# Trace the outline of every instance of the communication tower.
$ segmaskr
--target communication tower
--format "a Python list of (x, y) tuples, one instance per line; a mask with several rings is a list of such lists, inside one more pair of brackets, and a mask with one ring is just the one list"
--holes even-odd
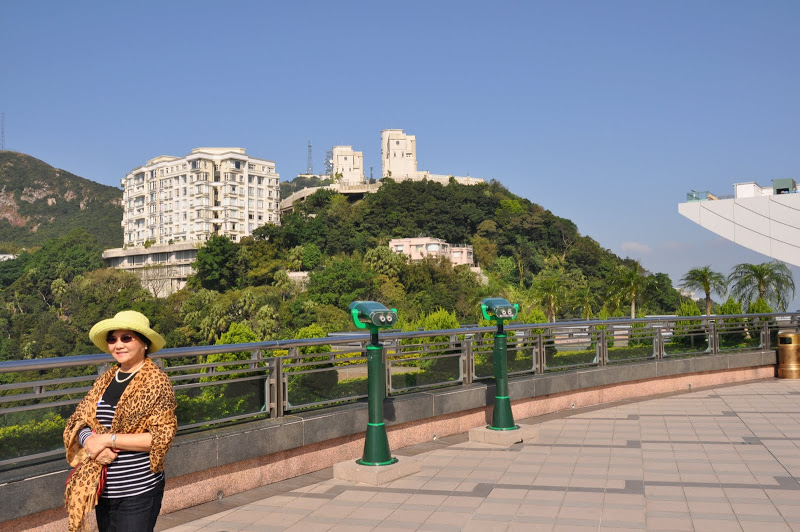
[(313, 174), (313, 166), (312, 149), (312, 145), (309, 138), (308, 143), (307, 168), (306, 173), (310, 175)]
[(331, 149), (326, 152), (325, 165), (326, 175), (333, 176), (333, 153)]
[(5, 150), (5, 113), (1, 113), (0, 116), (0, 150)]

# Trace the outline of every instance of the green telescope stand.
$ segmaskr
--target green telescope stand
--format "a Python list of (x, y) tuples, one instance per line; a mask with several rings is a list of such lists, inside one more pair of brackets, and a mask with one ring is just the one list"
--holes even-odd
[(366, 347), (368, 367), (368, 411), (369, 415), (363, 457), (356, 462), (361, 465), (372, 466), (383, 466), (396, 463), (398, 459), (391, 456), (383, 414), (383, 404), (385, 396), (386, 373), (383, 358), (383, 347), (378, 340), (378, 331), (379, 327), (370, 323), (363, 323), (359, 318), (360, 311), (356, 308), (351, 308), (351, 315), (356, 326), (361, 329), (369, 328), (371, 337), (370, 342)]
[[(518, 304), (513, 305), (513, 315), (509, 308), (505, 313), (507, 318), (501, 318), (493, 310), (493, 305), (488, 306), (494, 315), (487, 314), (487, 304), (481, 303), (482, 316), (488, 320), (497, 322), (497, 330), (494, 336), (493, 363), (493, 371), (496, 387), (496, 394), (493, 408), (492, 425), (488, 425), (486, 429), (502, 431), (515, 430), (521, 428), (514, 422), (508, 389), (508, 373), (506, 333), (504, 331), (504, 320), (514, 318), (519, 308)], [(487, 299), (483, 302), (495, 302), (499, 299)], [(511, 305), (505, 302), (510, 307)]]

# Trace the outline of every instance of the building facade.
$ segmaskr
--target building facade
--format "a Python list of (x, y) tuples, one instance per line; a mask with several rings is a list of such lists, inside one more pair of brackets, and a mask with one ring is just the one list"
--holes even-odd
[(422, 260), (427, 257), (447, 257), (454, 266), (463, 265), (474, 266), (474, 258), (472, 245), (462, 245), (454, 246), (442, 240), (428, 237), (417, 237), (415, 238), (403, 238), (390, 240), (389, 245), (392, 251), (406, 255), (412, 261), (417, 261)]
[(148, 290), (157, 297), (165, 297), (183, 288), (187, 281), (188, 277), (194, 273), (192, 265), (196, 258), (198, 247), (197, 243), (183, 242), (175, 244), (152, 245), (147, 247), (141, 246), (126, 248), (107, 249), (103, 253), (103, 258), (110, 267), (134, 273), (140, 279), (142, 286)]
[(734, 184), (734, 195), (726, 197), (715, 195), (705, 191), (701, 192), (693, 191), (687, 194), (687, 201), (678, 205), (679, 213), (701, 226), (733, 242), (770, 257), (800, 267), (800, 226), (797, 221), (800, 210), (800, 193), (794, 179), (774, 179), (772, 187), (763, 187), (753, 182)]
[(280, 196), (279, 177), (273, 161), (248, 156), (243, 148), (195, 148), (189, 155), (182, 157), (160, 156), (133, 170), (120, 181), (123, 189), (123, 229), (125, 246), (141, 246), (145, 244), (165, 244), (181, 242), (203, 242), (213, 234), (226, 236), (237, 242), (258, 227), (267, 223), (280, 224), (279, 211)]
[(341, 175), (340, 184), (347, 186), (364, 184), (363, 161), (363, 152), (354, 151), (352, 146), (334, 146), (332, 149), (332, 176)]
[(414, 135), (407, 135), (400, 129), (387, 129), (381, 131), (381, 150), (382, 172), (382, 177), (390, 177), (397, 180), (407, 176), (412, 176), (417, 174), (417, 166), (416, 139)]
[(416, 136), (408, 135), (399, 129), (381, 130), (381, 147), (382, 177), (392, 179), (396, 181), (421, 181), (425, 180), (438, 182), (446, 186), (452, 176), (458, 184), (469, 185), (484, 183), (484, 179), (480, 178), (433, 174), (428, 171), (418, 169), (416, 143)]

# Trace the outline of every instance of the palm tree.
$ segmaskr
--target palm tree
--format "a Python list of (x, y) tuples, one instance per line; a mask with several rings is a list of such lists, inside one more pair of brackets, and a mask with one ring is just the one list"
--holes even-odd
[(546, 316), (548, 322), (555, 322), (557, 312), (563, 303), (567, 296), (568, 276), (562, 267), (556, 268), (546, 268), (542, 270), (533, 278), (531, 290), (535, 297), (537, 302), (544, 307)]
[[(751, 264), (745, 263), (736, 265), (729, 276), (728, 281), (731, 286), (731, 294), (747, 308), (750, 302), (761, 297), (773, 306), (777, 306), (781, 311), (785, 310), (789, 300), (795, 298), (795, 286), (791, 270), (784, 263), (776, 261), (759, 264)], [(791, 290), (791, 298), (786, 297)]]
[(642, 294), (649, 281), (648, 277), (643, 273), (643, 269), (639, 263), (635, 262), (633, 267), (621, 266), (619, 267), (613, 283), (614, 288), (617, 292), (625, 300), (629, 300), (631, 307), (631, 319), (636, 319), (636, 297)]
[(708, 265), (700, 268), (694, 268), (688, 271), (681, 279), (681, 287), (693, 290), (701, 290), (705, 293), (706, 303), (706, 315), (711, 315), (711, 293), (714, 292), (724, 297), (727, 291), (727, 281), (724, 275), (720, 273), (712, 271)]

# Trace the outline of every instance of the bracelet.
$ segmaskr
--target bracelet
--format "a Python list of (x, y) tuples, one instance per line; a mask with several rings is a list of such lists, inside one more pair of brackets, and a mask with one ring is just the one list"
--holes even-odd
[(112, 433), (111, 438), (111, 448), (114, 449), (116, 448), (116, 433)]

